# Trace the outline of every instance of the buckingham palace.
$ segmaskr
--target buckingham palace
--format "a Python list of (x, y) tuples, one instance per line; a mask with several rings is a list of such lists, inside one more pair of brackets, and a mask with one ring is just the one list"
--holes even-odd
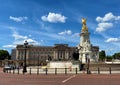
[[(47, 65), (45, 64), (49, 61), (66, 61), (73, 60), (73, 53), (77, 52), (76, 51), (76, 47), (74, 46), (75, 47), (70, 46), (67, 44), (54, 44), (54, 46), (42, 46), (28, 45), (26, 49), (24, 45), (17, 45), (15, 49), (12, 49), (12, 55), (11, 53), (12, 59), (13, 60), (19, 62), (20, 65), (23, 65), (25, 56), (25, 48), (26, 50), (26, 61), (27, 65)], [(95, 55), (98, 51), (99, 49), (99, 47), (95, 46), (94, 47), (93, 45), (92, 49)]]
[(76, 51), (76, 47), (69, 47), (68, 44), (54, 44), (54, 46), (40, 46), (28, 45), (26, 49), (24, 46), (25, 45), (17, 45), (15, 49), (12, 50), (12, 55), (11, 55), (13, 59), (14, 60), (15, 60), (22, 64), (24, 60), (25, 54), (25, 48), (26, 50), (26, 55), (27, 65), (45, 65), (47, 61), (67, 61), (72, 59), (72, 56), (75, 51)]

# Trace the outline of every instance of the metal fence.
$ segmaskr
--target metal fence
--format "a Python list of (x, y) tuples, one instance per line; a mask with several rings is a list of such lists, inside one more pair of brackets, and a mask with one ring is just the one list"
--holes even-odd
[[(78, 68), (38, 68), (40, 67), (36, 68), (29, 67), (28, 66), (27, 71), (26, 73), (23, 73), (23, 69), (19, 69), (7, 70), (3, 71), (6, 73), (19, 74), (31, 74), (29, 75), (34, 74), (38, 74), (36, 75), (45, 74), (45, 75), (52, 74), (56, 74), (54, 75), (61, 74), (66, 74), (64, 75), (71, 74), (87, 74), (87, 73), (86, 69), (81, 71), (80, 72)], [(101, 67), (95, 68), (97, 67), (94, 67), (90, 68), (90, 73), (88, 74), (116, 74), (120, 73), (120, 67), (110, 68), (112, 67)]]

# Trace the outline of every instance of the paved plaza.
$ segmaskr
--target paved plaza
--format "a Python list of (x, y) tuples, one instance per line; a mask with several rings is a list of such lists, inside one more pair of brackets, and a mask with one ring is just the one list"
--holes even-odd
[(68, 75), (62, 74), (58, 74), (56, 75), (52, 74), (44, 75), (46, 74), (42, 74), (36, 75), (38, 74), (23, 74), (25, 75), (21, 74), (17, 74), (3, 73), (1, 70), (0, 72), (0, 85), (120, 85), (120, 74), (111, 74), (113, 75), (105, 74), (87, 74), (89, 75), (85, 74), (76, 74), (78, 75), (72, 74), (66, 74)]

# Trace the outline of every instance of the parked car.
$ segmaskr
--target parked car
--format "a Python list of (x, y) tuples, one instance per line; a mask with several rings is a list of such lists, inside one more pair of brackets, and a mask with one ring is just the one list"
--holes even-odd
[(14, 70), (15, 68), (15, 66), (13, 65), (5, 65), (3, 68), (3, 72), (6, 72), (8, 70)]
[(6, 72), (7, 70), (11, 70), (11, 67), (7, 65), (6, 64), (3, 68), (3, 72)]

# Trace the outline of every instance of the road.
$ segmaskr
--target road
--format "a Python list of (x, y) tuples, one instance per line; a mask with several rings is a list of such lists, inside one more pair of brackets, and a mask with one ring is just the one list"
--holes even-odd
[(120, 75), (91, 75), (93, 74), (89, 75), (85, 74), (73, 75), (49, 75), (51, 74), (47, 75), (39, 75), (31, 74), (33, 75), (25, 74), (26, 75), (18, 74), (20, 75), (16, 74), (2, 73), (0, 73), (0, 85), (120, 85)]

